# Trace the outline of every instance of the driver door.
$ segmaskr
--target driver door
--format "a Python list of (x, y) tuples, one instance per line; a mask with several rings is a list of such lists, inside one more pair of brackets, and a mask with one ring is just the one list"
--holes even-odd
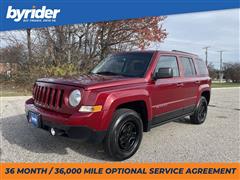
[(159, 59), (157, 65), (155, 69), (155, 73), (157, 72), (159, 68), (172, 68), (173, 70), (173, 77), (169, 78), (165, 78), (157, 79), (153, 85), (152, 94), (152, 99), (153, 121), (153, 125), (156, 124), (160, 123), (179, 116), (179, 115), (183, 114), (182, 103), (182, 96), (184, 91), (183, 86), (183, 80), (181, 76), (180, 78), (180, 72), (177, 58), (176, 56), (166, 55), (162, 55)]

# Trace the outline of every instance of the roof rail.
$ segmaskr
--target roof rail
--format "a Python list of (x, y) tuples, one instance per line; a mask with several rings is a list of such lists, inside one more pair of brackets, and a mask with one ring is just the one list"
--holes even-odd
[(171, 50), (174, 52), (184, 53), (192, 55), (198, 56), (198, 55), (191, 53), (183, 51), (175, 50)]

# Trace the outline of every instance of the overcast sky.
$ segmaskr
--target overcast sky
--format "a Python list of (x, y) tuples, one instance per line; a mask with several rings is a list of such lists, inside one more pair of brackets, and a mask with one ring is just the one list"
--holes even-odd
[(223, 53), (223, 62), (229, 62), (240, 61), (239, 37), (240, 23), (239, 21), (240, 9), (231, 9), (233, 10), (210, 11), (211, 12), (194, 13), (175, 15), (168, 16), (163, 25), (167, 29), (168, 35), (165, 41), (159, 45), (155, 45), (151, 48), (165, 50), (170, 50), (174, 49), (179, 50), (196, 53), (201, 57), (205, 59), (205, 52), (202, 48), (206, 46), (210, 46), (209, 51), (209, 61), (215, 64), (215, 68), (219, 68), (219, 50), (223, 50), (227, 51)]

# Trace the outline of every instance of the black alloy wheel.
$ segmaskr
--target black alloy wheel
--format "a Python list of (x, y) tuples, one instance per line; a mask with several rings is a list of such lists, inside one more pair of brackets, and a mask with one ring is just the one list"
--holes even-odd
[(199, 110), (198, 114), (198, 118), (200, 121), (204, 121), (206, 117), (207, 113), (207, 105), (203, 100), (199, 106), (198, 112)]
[(143, 127), (142, 121), (139, 115), (134, 111), (130, 109), (121, 108), (123, 109), (118, 109), (114, 114), (111, 126), (110, 127), (104, 141), (104, 146), (107, 153), (115, 160), (123, 160), (129, 158), (133, 155), (135, 154), (139, 147), (142, 139)]
[(138, 141), (138, 134), (139, 134), (137, 126), (134, 122), (130, 121), (126, 121), (120, 128), (120, 129), (118, 137), (118, 142), (119, 146), (122, 151), (129, 151), (134, 145), (136, 141), (137, 139)]
[(201, 96), (201, 97), (195, 110), (193, 114), (193, 115), (190, 116), (190, 119), (193, 124), (202, 124), (206, 119), (207, 115), (208, 105), (207, 101), (205, 97)]

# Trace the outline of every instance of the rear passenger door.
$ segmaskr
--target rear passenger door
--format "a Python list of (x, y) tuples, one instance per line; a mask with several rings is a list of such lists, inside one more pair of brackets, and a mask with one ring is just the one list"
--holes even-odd
[(193, 59), (188, 57), (179, 57), (179, 61), (181, 65), (182, 69), (183, 83), (184, 84), (182, 88), (183, 88), (183, 94), (182, 94), (184, 110), (184, 114), (189, 113), (193, 111), (195, 107), (197, 99), (198, 88), (199, 84), (196, 75), (196, 70), (193, 61)]

